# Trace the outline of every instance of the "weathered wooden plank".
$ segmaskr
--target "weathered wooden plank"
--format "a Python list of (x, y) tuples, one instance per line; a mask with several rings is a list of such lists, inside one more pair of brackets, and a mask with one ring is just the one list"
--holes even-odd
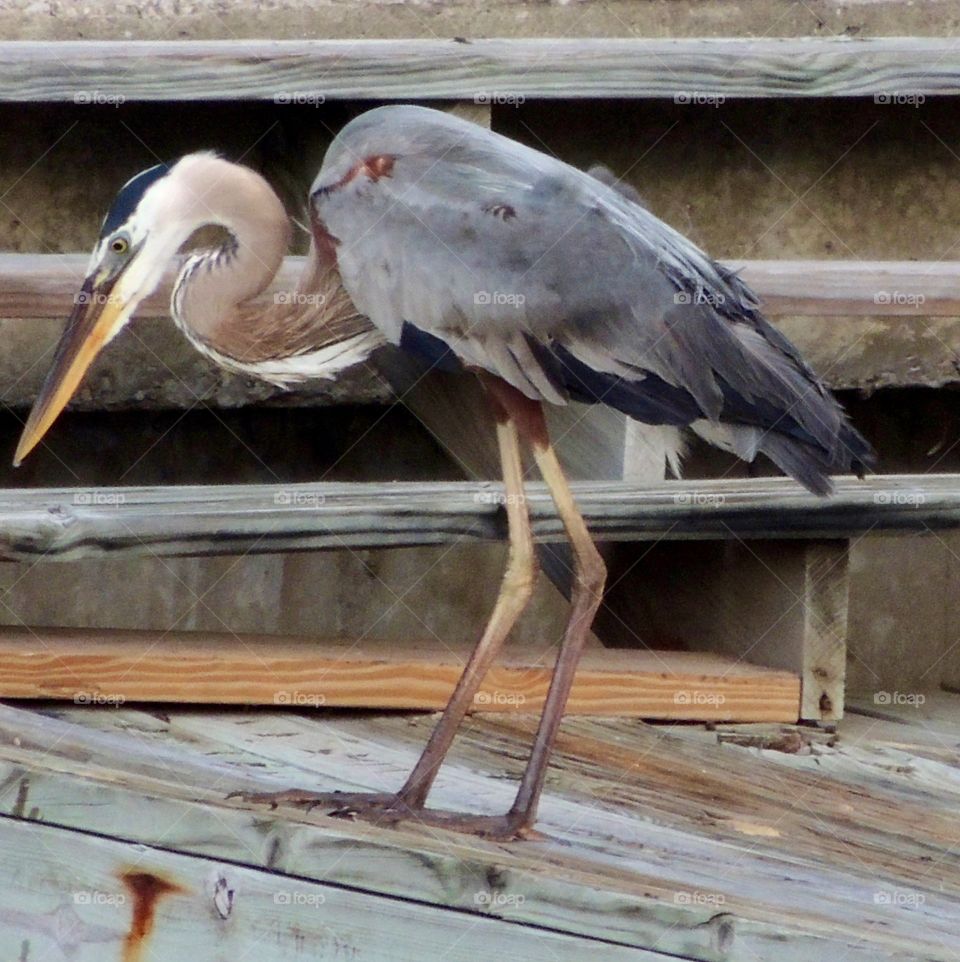
[[(249, 790), (272, 787), (259, 773), (264, 766), (253, 770), (260, 783), (235, 771), (218, 774), (215, 758), (198, 765), (192, 754), (146, 747), (142, 738), (122, 739), (132, 757), (119, 769), (116, 739), (49, 720), (42, 727), (60, 732), (55, 743), (48, 743), (39, 728), (17, 723), (18, 741), (49, 744), (49, 753), (0, 748), (0, 812), (46, 824), (62, 825), (134, 841), (143, 840), (167, 849), (270, 868), (280, 886), (288, 875), (392, 895), (480, 915), (489, 914), (547, 930), (571, 932), (640, 948), (648, 946), (708, 962), (745, 959), (758, 947), (782, 937), (783, 921), (736, 918), (707, 900), (685, 899), (685, 890), (651, 875), (630, 877), (570, 856), (570, 849), (553, 852), (539, 844), (507, 847), (408, 828), (390, 830), (313, 816), (288, 816), (222, 804), (222, 795), (241, 786)], [(797, 931), (795, 946), (820, 947), (847, 934)]]
[[(836, 720), (843, 717), (846, 678), (848, 605), (850, 584), (848, 575), (849, 545), (847, 541), (814, 541), (807, 544), (802, 591), (799, 601), (803, 612), (803, 642), (799, 651), (800, 663), (799, 668), (802, 680), (801, 718), (822, 721)], [(783, 662), (772, 660), (766, 663), (783, 666)], [(758, 652), (757, 659), (764, 661), (764, 655)]]
[(793, 39), (593, 39), (384, 40), (7, 42), (0, 46), (0, 98), (9, 101), (58, 101), (114, 104), (126, 100), (263, 99), (286, 103), (314, 103), (309, 98), (429, 99), (440, 98), (480, 98), (509, 103), (521, 98), (651, 97), (675, 99), (682, 104), (716, 103), (716, 97), (885, 96), (891, 100), (960, 93), (960, 57), (950, 37), (882, 37), (867, 39), (820, 37)]
[(956, 752), (960, 751), (960, 693), (927, 689), (911, 690), (900, 690), (889, 688), (869, 692), (857, 691), (848, 696), (851, 710), (864, 719), (875, 721), (878, 730), (883, 730), (883, 723), (896, 723), (903, 738), (914, 738), (920, 735), (914, 728), (935, 738), (940, 745)]
[[(311, 815), (249, 809), (221, 797), (237, 788), (270, 790), (283, 780), (311, 787), (390, 787), (417, 751), (431, 720), (330, 718), (319, 721), (273, 713), (200, 713), (177, 710), (156, 716), (127, 711), (69, 711), (64, 721), (0, 706), (0, 810), (17, 816), (232, 861), (269, 866), (281, 882), (285, 873), (332, 884), (502, 915), (515, 921), (584, 934), (697, 959), (737, 962), (771, 957), (796, 962), (838, 955), (861, 962), (876, 959), (949, 959), (957, 946), (956, 798), (938, 796), (935, 781), (915, 791), (908, 773), (890, 771), (886, 784), (844, 786), (817, 772), (782, 769), (744, 750), (688, 743), (651, 726), (609, 722), (566, 722), (540, 819), (544, 841), (504, 846), (409, 827), (393, 831)], [(475, 806), (489, 797), (498, 806), (511, 792), (500, 773), (521, 767), (530, 725), (485, 718), (472, 721), (438, 787), (438, 804)], [(497, 906), (478, 905), (477, 890)]]
[(727, 262), (727, 266), (738, 271), (762, 298), (764, 311), (769, 315), (906, 317), (911, 316), (960, 316), (960, 264), (946, 261), (753, 260)]
[[(960, 269), (952, 262), (745, 261), (731, 262), (758, 291), (768, 312), (834, 388), (875, 388), (906, 385), (941, 386), (959, 379), (957, 358), (943, 348), (960, 338)], [(398, 362), (389, 348), (377, 355), (376, 364), (357, 366), (334, 381), (311, 381), (290, 392), (218, 370), (199, 356), (167, 319), (172, 268), (160, 290), (147, 300), (131, 330), (111, 344), (71, 402), (78, 410), (147, 407), (184, 408), (195, 404), (198, 397), (221, 408), (269, 400), (273, 404), (382, 403), (392, 396), (382, 374), (393, 375)], [(87, 255), (0, 254), (0, 332), (9, 346), (0, 362), (0, 379), (8, 406), (28, 406), (35, 398), (47, 366), (41, 355), (55, 344), (63, 319), (71, 308), (87, 262)], [(422, 384), (405, 398), (429, 429), (448, 442), (452, 436), (443, 427), (472, 406), (462, 378), (455, 378), (447, 390), (439, 377), (428, 389)], [(568, 463), (576, 477), (582, 439), (623, 433), (623, 416), (594, 410), (585, 421), (579, 406), (552, 410), (554, 436), (562, 438)], [(290, 257), (261, 301), (264, 305), (278, 292), (292, 290), (302, 266), (301, 258)], [(584, 460), (598, 480), (596, 453), (594, 449)], [(471, 458), (461, 450), (460, 458), (469, 469)]]
[[(64, 698), (79, 704), (110, 705), (143, 701), (273, 705), (277, 706), (442, 709), (450, 697), (468, 653), (436, 642), (415, 644), (226, 634), (27, 628), (0, 628), (0, 698)], [(713, 654), (589, 649), (584, 655), (566, 713), (671, 719), (793, 721), (799, 712), (800, 683), (796, 673), (759, 667)], [(487, 677), (475, 701), (475, 711), (540, 712), (551, 676), (554, 652), (551, 645), (540, 652), (509, 650)], [(709, 690), (715, 696), (707, 702), (690, 699), (689, 692)]]
[[(940, 261), (754, 260), (726, 261), (728, 267), (739, 272), (762, 299), (765, 312), (771, 316), (789, 315), (818, 316), (960, 317), (960, 262)], [(89, 259), (87, 254), (38, 254), (4, 253), (0, 255), (0, 317), (64, 318), (71, 308)], [(260, 303), (268, 304), (276, 292), (293, 290), (303, 269), (304, 257), (288, 256), (270, 288), (261, 296)], [(139, 312), (142, 316), (166, 316), (176, 267), (171, 267), (158, 290), (146, 299)]]
[[(860, 714), (849, 703), (842, 724), (826, 727), (799, 725), (737, 724), (674, 726), (673, 735), (703, 744), (735, 748), (774, 764), (827, 775), (830, 779), (854, 786), (870, 796), (878, 790), (904, 791), (903, 782), (909, 782), (913, 794), (919, 797), (925, 793), (938, 796), (948, 805), (951, 798), (960, 804), (960, 755), (947, 727), (910, 725)], [(960, 700), (954, 696), (953, 714), (960, 717)]]
[[(501, 486), (491, 483), (427, 482), (297, 485), (166, 486), (153, 488), (7, 489), (0, 492), (0, 556), (9, 559), (65, 559), (122, 554), (211, 555), (502, 540), (505, 536)], [(601, 540), (772, 538), (839, 538), (866, 532), (932, 530), (960, 527), (960, 479), (955, 475), (888, 475), (862, 480), (840, 478), (834, 495), (820, 500), (786, 478), (673, 482), (647, 487), (604, 482), (574, 484), (577, 502), (594, 535)], [(526, 485), (535, 538), (543, 543), (564, 541), (562, 527), (542, 483)]]
[(7, 946), (20, 946), (23, 958), (67, 958), (81, 962), (100, 962), (106, 957), (132, 961), (182, 958), (187, 951), (196, 958), (244, 958), (255, 945), (257, 957), (269, 962), (299, 959), (416, 962), (426, 959), (472, 960), (497, 944), (521, 954), (521, 958), (546, 961), (591, 959), (646, 962), (668, 959), (665, 955), (513, 924), (491, 916), (484, 918), (287, 877), (249, 868), (0, 817), (0, 852), (6, 881), (0, 892), (0, 937)]

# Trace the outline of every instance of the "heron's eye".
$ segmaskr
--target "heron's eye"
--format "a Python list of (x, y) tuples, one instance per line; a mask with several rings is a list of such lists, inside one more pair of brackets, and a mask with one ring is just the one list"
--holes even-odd
[(121, 236), (117, 236), (110, 243), (110, 248), (113, 253), (118, 254), (123, 254), (127, 252), (129, 245), (127, 239)]

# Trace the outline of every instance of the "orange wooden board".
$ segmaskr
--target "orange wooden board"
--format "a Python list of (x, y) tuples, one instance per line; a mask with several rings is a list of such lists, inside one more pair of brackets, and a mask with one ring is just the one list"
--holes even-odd
[[(79, 629), (5, 629), (0, 632), (0, 698), (60, 698), (80, 704), (119, 705), (136, 701), (268, 705), (292, 708), (349, 708), (442, 709), (462, 669), (467, 653), (437, 644), (390, 644), (278, 636)], [(569, 702), (568, 713), (670, 719), (768, 721), (796, 721), (799, 712), (800, 680), (791, 672), (755, 666), (719, 654), (595, 648), (586, 651)], [(542, 653), (510, 650), (491, 671), (475, 701), (477, 711), (540, 712), (551, 674), (554, 647), (548, 645)]]

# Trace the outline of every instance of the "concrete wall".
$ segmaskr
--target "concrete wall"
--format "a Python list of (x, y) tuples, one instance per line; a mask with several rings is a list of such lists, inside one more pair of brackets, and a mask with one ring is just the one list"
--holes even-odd
[(804, 3), (772, 3), (768, 0), (579, 0), (547, 2), (535, 0), (237, 0), (231, 3), (211, 3), (201, 0), (43, 0), (5, 0), (0, 7), (0, 34), (11, 39), (221, 39), (240, 38), (461, 36), (465, 37), (538, 36), (801, 36), (956, 35), (960, 26), (960, 6), (953, 0), (855, 0), (810, 0)]

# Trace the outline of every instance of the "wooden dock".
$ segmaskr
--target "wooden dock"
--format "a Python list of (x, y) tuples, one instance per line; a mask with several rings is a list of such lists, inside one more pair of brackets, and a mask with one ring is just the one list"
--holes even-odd
[[(960, 695), (888, 693), (855, 703), (838, 732), (788, 726), (651, 725), (635, 720), (568, 719), (564, 724), (533, 841), (499, 845), (413, 825), (395, 830), (305, 813), (257, 809), (228, 795), (237, 791), (269, 791), (284, 787), (385, 790), (397, 786), (419, 751), (433, 720), (431, 715), (92, 707), (0, 706), (0, 942), (8, 959), (141, 962), (162, 958), (292, 960), (471, 960), (497, 950), (525, 960), (779, 960), (842, 959), (851, 962), (917, 959), (953, 961), (960, 950), (960, 772)], [(436, 789), (434, 804), (495, 812), (509, 804), (535, 724), (529, 716), (476, 715), (469, 720)]]

